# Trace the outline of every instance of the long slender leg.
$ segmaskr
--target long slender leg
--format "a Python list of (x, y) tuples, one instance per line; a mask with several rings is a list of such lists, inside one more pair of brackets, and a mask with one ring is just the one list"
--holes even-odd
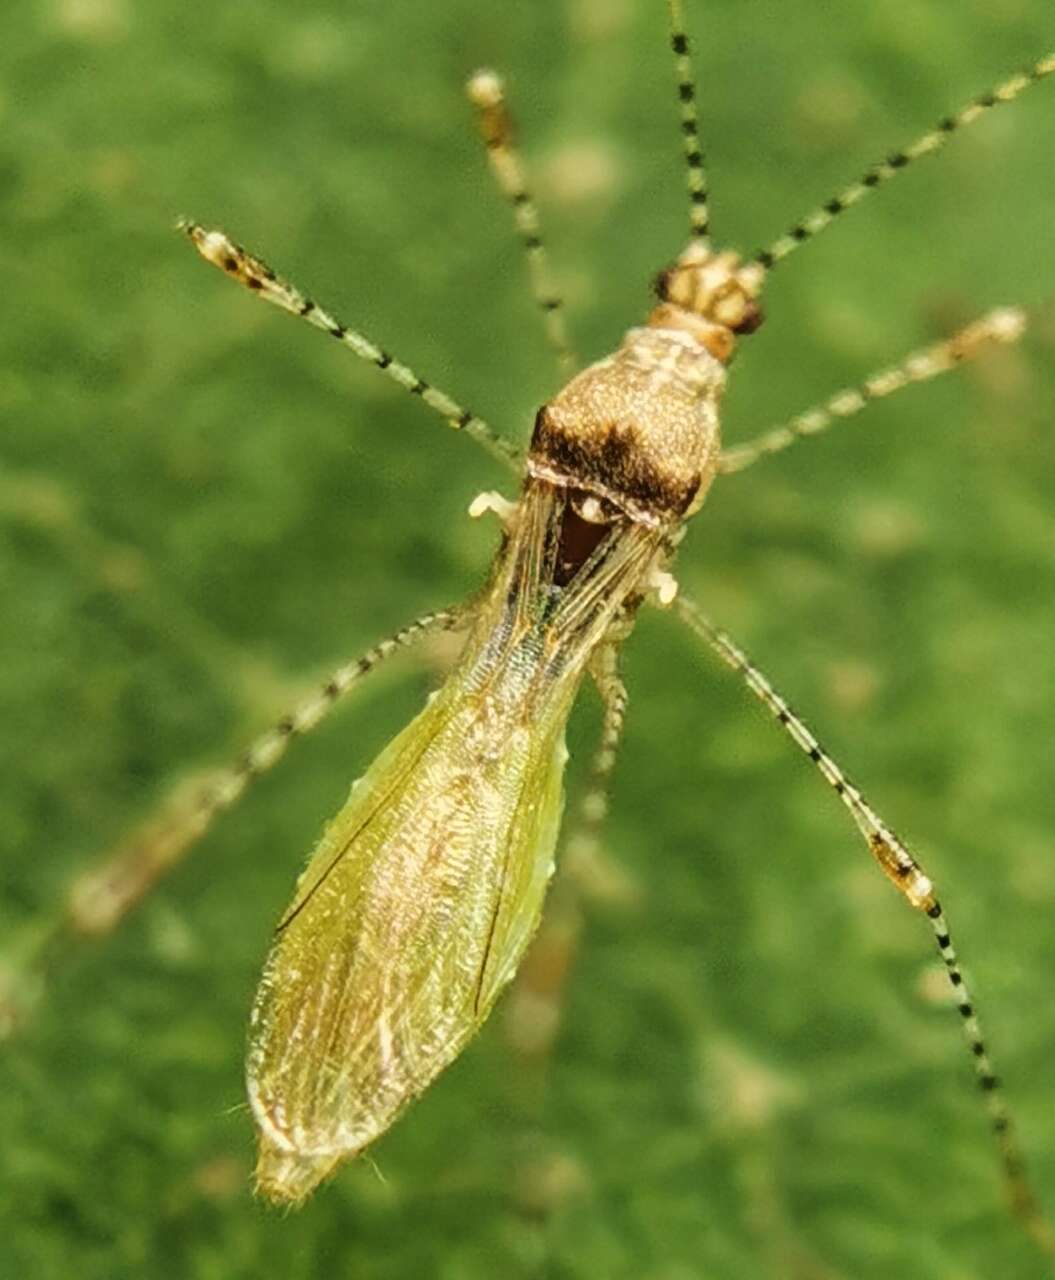
[(836, 421), (855, 415), (873, 401), (890, 395), (908, 385), (929, 380), (985, 352), (994, 343), (1012, 343), (1022, 337), (1027, 319), (1020, 309), (1007, 307), (993, 310), (941, 342), (913, 352), (900, 363), (871, 375), (857, 387), (842, 390), (821, 403), (744, 443), (723, 450), (718, 469), (724, 474), (742, 471), (763, 457), (780, 452), (804, 437), (816, 435), (826, 430)]
[(879, 816), (806, 725), (762, 673), (728, 635), (713, 624), (695, 603), (680, 596), (675, 606), (685, 623), (738, 675), (815, 767), (847, 808), (877, 864), (911, 906), (927, 915), (952, 988), (979, 1086), (983, 1093), (1014, 1210), (1034, 1240), (1046, 1251), (1055, 1254), (1055, 1235), (1033, 1192), (999, 1080), (994, 1071), (972, 997), (968, 989), (934, 885), (910, 850)]
[(707, 179), (700, 136), (696, 89), (689, 42), (685, 27), (681, 0), (668, 0), (670, 39), (675, 61), (675, 67), (686, 169), (686, 176), (690, 205), (690, 240), (706, 249), (710, 243), (710, 228)]
[(185, 783), (163, 803), (158, 813), (131, 833), (113, 852), (75, 879), (59, 912), (27, 930), (25, 943), (12, 962), (0, 968), (0, 1037), (15, 1028), (26, 1003), (30, 1004), (46, 973), (59, 961), (66, 945), (74, 940), (96, 938), (109, 934), (158, 882), (185, 858), (221, 814), (234, 806), (254, 781), (272, 769), (285, 754), (291, 742), (313, 730), (361, 678), (377, 668), (386, 658), (434, 632), (456, 630), (467, 620), (465, 611), (449, 609), (423, 615), (371, 648), (361, 657), (339, 667), (319, 689), (260, 735), (232, 765)]
[(560, 875), (552, 891), (541, 926), (518, 975), (505, 1012), (507, 1033), (517, 1050), (526, 1056), (540, 1061), (548, 1054), (559, 1028), (561, 1001), (566, 979), (576, 957), (581, 929), (580, 899), (584, 896), (610, 894), (618, 884), (600, 863), (599, 835), (608, 811), (608, 792), (625, 721), (628, 693), (619, 675), (615, 645), (609, 645), (601, 650), (591, 667), (604, 707), (600, 739), (591, 762), (585, 790), (578, 805), (566, 843)]
[(516, 228), (528, 260), (533, 298), (543, 317), (548, 340), (563, 373), (568, 376), (576, 369), (578, 361), (570, 342), (564, 318), (563, 301), (553, 284), (549, 263), (541, 233), (538, 209), (527, 183), (522, 159), (516, 146), (513, 122), (506, 104), (504, 84), (500, 76), (492, 70), (481, 70), (472, 76), (466, 86), (467, 96), (476, 109), (479, 129), (485, 144), (491, 169), (502, 194), (512, 206)]
[(282, 279), (263, 261), (232, 241), (221, 230), (207, 230), (194, 222), (179, 224), (204, 259), (271, 304), (302, 318), (348, 347), (361, 359), (374, 365), (410, 393), (419, 397), (455, 429), (463, 431), (500, 462), (514, 470), (519, 470), (520, 452), (477, 415), (460, 405), (444, 392), (432, 386), (361, 333), (347, 327), (290, 283)]
[(1013, 101), (1025, 89), (1055, 72), (1055, 52), (1040, 59), (1030, 67), (976, 98), (955, 114), (945, 117), (908, 147), (892, 153), (885, 159), (867, 169), (862, 177), (815, 209), (764, 250), (758, 252), (754, 259), (765, 271), (786, 258), (802, 244), (825, 229), (846, 210), (857, 204), (875, 188), (885, 183), (918, 159), (941, 150), (954, 133), (973, 123), (993, 107)]

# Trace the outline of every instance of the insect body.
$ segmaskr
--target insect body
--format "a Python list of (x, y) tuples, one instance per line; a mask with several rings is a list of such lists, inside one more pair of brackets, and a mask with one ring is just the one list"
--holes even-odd
[[(755, 314), (750, 292), (759, 273), (737, 273), (735, 259), (692, 252), (674, 274), (680, 291), (696, 308), (663, 303), (645, 328), (632, 330), (617, 353), (581, 373), (538, 416), (523, 489), (458, 667), (416, 720), (381, 754), (322, 837), (277, 933), (254, 1010), (248, 1068), (249, 1094), (262, 1139), (257, 1183), (276, 1199), (301, 1199), (339, 1161), (365, 1148), (462, 1048), (513, 974), (536, 927), (552, 864), (562, 802), (564, 727), (577, 689), (596, 649), (625, 628), (646, 593), (665, 586), (663, 571), (684, 516), (702, 502), (719, 460), (717, 406), (735, 339), (731, 325)], [(216, 233), (194, 232), (199, 249), (222, 264), (246, 258)]]
[[(319, 843), (280, 922), (253, 1013), (247, 1087), (260, 1135), (258, 1187), (275, 1200), (300, 1201), (337, 1165), (373, 1141), (463, 1048), (513, 974), (536, 926), (552, 864), (560, 811), (564, 723), (591, 659), (608, 708), (612, 745), (600, 753), (599, 777), (610, 769), (624, 704), (611, 656), (647, 596), (670, 605), (677, 588), (666, 570), (687, 519), (699, 508), (715, 475), (739, 471), (910, 383), (936, 376), (995, 342), (1014, 341), (1024, 329), (1023, 313), (1005, 307), (746, 444), (721, 452), (717, 411), (737, 341), (762, 323), (758, 297), (768, 271), (907, 164), (942, 147), (956, 130), (1055, 70), (1050, 56), (969, 105), (912, 146), (887, 158), (748, 262), (712, 249), (688, 46), (676, 0), (671, 10), (690, 198), (691, 242), (657, 282), (659, 302), (642, 328), (631, 329), (617, 351), (576, 375), (538, 414), (516, 506), (484, 500), (504, 514), (507, 532), (487, 589), (475, 605), (414, 623), (390, 648), (429, 627), (471, 620), (472, 630), (459, 663), (440, 693), (369, 769)], [(876, 863), (909, 903), (928, 917), (953, 989), (1016, 1209), (1038, 1242), (1055, 1252), (1055, 1242), (1032, 1194), (937, 892), (918, 861), (744, 652), (691, 601), (680, 600), (680, 616), (747, 685), (830, 785), (852, 817)], [(220, 232), (185, 226), (202, 256), (271, 303), (306, 319), (374, 364), (508, 464), (518, 456), (488, 425), (297, 291)], [(512, 202), (553, 346), (565, 365), (572, 362), (497, 77), (484, 72), (469, 83), (499, 185)], [(262, 741), (229, 783), (234, 796), (278, 757), (289, 737), (317, 722), (326, 709), (317, 699)], [(327, 707), (379, 655), (326, 686)], [(204, 797), (207, 815), (229, 803)]]
[[(539, 412), (526, 458), (474, 414), (357, 331), (347, 327), (217, 230), (184, 227), (201, 256), (267, 301), (305, 319), (420, 399), (518, 473), (523, 486), (516, 504), (484, 497), (473, 507), (498, 511), (505, 529), (489, 582), (475, 602), (418, 619), (358, 661), (339, 668), (319, 692), (284, 718), (237, 762), (75, 884), (59, 929), (81, 936), (106, 932), (244, 791), (384, 657), (433, 629), (469, 629), (463, 652), (445, 685), (360, 780), (316, 847), (277, 930), (252, 1017), (247, 1087), (259, 1132), (258, 1186), (274, 1200), (300, 1202), (336, 1167), (376, 1139), (469, 1041), (512, 976), (537, 925), (552, 868), (562, 806), (565, 721), (586, 673), (594, 676), (606, 705), (589, 817), (600, 811), (626, 704), (614, 656), (645, 600), (673, 604), (676, 588), (668, 570), (683, 530), (717, 476), (736, 473), (913, 382), (929, 379), (1023, 333), (1024, 314), (1004, 307), (744, 444), (721, 450), (718, 411), (735, 345), (762, 322), (758, 301), (767, 273), (875, 189), (991, 109), (1055, 72), (1051, 55), (943, 120), (915, 143), (880, 162), (748, 261), (712, 248), (693, 82), (678, 0), (671, 0), (672, 32), (690, 198), (690, 244), (657, 282), (659, 303), (613, 354), (580, 372)], [(1055, 1254), (1055, 1241), (1036, 1202), (935, 886), (912, 853), (743, 650), (692, 601), (677, 598), (678, 615), (759, 701), (832, 789), (857, 828), (872, 859), (909, 904), (928, 919), (949, 981), (1015, 1208), (1036, 1241)], [(509, 199), (532, 269), (533, 290), (562, 365), (575, 365), (497, 77), (484, 72), (469, 85), (499, 186)]]

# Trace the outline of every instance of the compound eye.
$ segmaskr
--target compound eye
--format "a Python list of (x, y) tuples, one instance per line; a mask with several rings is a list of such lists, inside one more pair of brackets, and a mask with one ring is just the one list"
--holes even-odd
[(738, 324), (732, 327), (732, 331), (738, 335), (748, 335), (757, 331), (763, 323), (765, 317), (762, 308), (752, 300), (747, 300), (745, 314)]
[(668, 267), (657, 274), (653, 282), (653, 290), (658, 300), (664, 302), (669, 301), (669, 290), (672, 277), (676, 269), (675, 267)]

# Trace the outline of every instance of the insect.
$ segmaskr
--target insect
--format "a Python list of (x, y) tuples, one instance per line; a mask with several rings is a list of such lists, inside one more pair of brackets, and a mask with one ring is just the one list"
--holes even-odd
[[(764, 677), (695, 605), (677, 596), (670, 569), (680, 533), (718, 473), (734, 472), (911, 381), (930, 377), (1020, 332), (1022, 317), (1012, 309), (995, 312), (941, 344), (751, 445), (720, 452), (717, 411), (732, 351), (760, 323), (759, 297), (769, 270), (852, 204), (996, 103), (1008, 100), (1054, 68), (1049, 58), (975, 103), (917, 144), (880, 165), (763, 254), (744, 262), (712, 248), (687, 47), (675, 7), (674, 32), (693, 217), (691, 243), (661, 279), (657, 309), (614, 355), (571, 382), (540, 412), (528, 458), (526, 487), (514, 507), (486, 498), (505, 526), (504, 545), (486, 593), (466, 611), (445, 611), (420, 620), (362, 662), (341, 670), (322, 692), (253, 748), (241, 766), (202, 794), (192, 822), (151, 843), (159, 864), (179, 853), (220, 808), (226, 808), (382, 656), (430, 631), (472, 622), (466, 648), (445, 689), (369, 771), (322, 841), (281, 924), (255, 1016), (249, 1090), (262, 1135), (260, 1183), (275, 1198), (300, 1199), (339, 1162), (369, 1143), (460, 1049), (486, 1015), (534, 930), (556, 839), (563, 720), (580, 680), (593, 673), (606, 700), (608, 744), (599, 759), (606, 774), (623, 714), (616, 654), (640, 607), (650, 600), (674, 607), (765, 704), (842, 798), (880, 866), (909, 901), (930, 918), (954, 986), (964, 985), (932, 885), (909, 851), (873, 811)], [(511, 453), (483, 422), (280, 280), (221, 233), (191, 226), (188, 232), (203, 256), (264, 297), (328, 331), (501, 457)], [(561, 357), (571, 363), (533, 226), (534, 207), (520, 186), (498, 82), (479, 76), (473, 87), (492, 158), (515, 209), (536, 276), (536, 290)], [(1022, 1212), (1036, 1222), (971, 1003), (964, 994), (959, 1005)], [(80, 887), (80, 910), (121, 911), (122, 886), (111, 876), (110, 899), (88, 881)], [(141, 858), (130, 870), (150, 875)]]

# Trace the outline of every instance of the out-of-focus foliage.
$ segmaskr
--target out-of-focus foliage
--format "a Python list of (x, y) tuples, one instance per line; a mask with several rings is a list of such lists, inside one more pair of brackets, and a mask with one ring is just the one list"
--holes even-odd
[[(482, 62), (506, 70), (580, 349), (596, 357), (648, 306), (648, 280), (679, 248), (687, 222), (663, 6), (658, 0), (234, 3), (37, 0), (4, 9), (0, 47), (2, 354), (0, 361), (0, 829), (5, 947), (59, 901), (70, 878), (148, 812), (183, 769), (225, 759), (322, 672), (422, 610), (464, 597), (482, 579), (496, 534), (463, 516), (471, 495), (506, 478), (382, 377), (210, 273), (171, 230), (182, 212), (222, 226), (519, 440), (555, 383), (504, 208), (490, 184), (459, 85)], [(631, 1280), (1036, 1277), (1041, 1264), (1004, 1215), (990, 1141), (926, 929), (881, 880), (834, 800), (742, 692), (669, 618), (646, 617), (626, 652), (631, 711), (608, 846), (630, 889), (620, 902), (591, 902), (559, 1040), (544, 1071), (509, 1049), (500, 1012), (480, 1040), (374, 1151), (291, 1217), (250, 1201), (251, 1126), (241, 1100), (245, 1015), (273, 921), (324, 818), (439, 676), (441, 655), (384, 673), (252, 793), (116, 935), (69, 958), (0, 1062), (0, 1275), (43, 1278), (599, 1277)], [(679, 576), (753, 652), (937, 876), (1041, 1190), (1055, 1207), (1052, 1011), (1055, 798), (1049, 780), (1055, 713), (1055, 442), (1052, 437), (1055, 83), (990, 116), (782, 267), (768, 290), (769, 324), (743, 351), (727, 406), (728, 439), (742, 438), (1002, 301), (1037, 306), (1028, 340), (717, 487), (683, 548)], [(1050, 2), (698, 0), (691, 6), (719, 237), (752, 250), (863, 167), (1052, 44)], [(570, 734), (581, 762), (598, 720), (589, 694)]]

